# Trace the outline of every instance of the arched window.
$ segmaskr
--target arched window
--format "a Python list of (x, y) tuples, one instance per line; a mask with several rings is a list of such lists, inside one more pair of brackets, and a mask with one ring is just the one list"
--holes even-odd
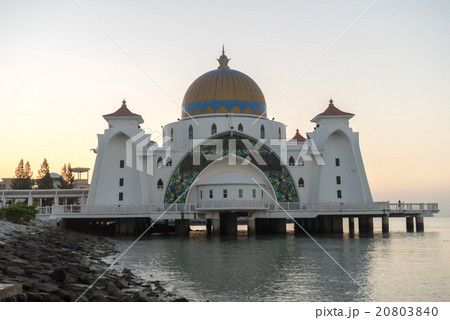
[(298, 187), (303, 188), (304, 186), (304, 181), (302, 177), (300, 177), (298, 183)]
[(164, 186), (163, 183), (162, 179), (159, 179), (157, 183), (157, 188), (159, 189), (163, 189)]
[(211, 127), (211, 135), (213, 135), (217, 133), (217, 127), (215, 123), (213, 123)]
[(171, 128), (171, 132), (170, 139), (171, 137), (171, 142), (173, 142), (173, 136), (174, 132), (173, 128)]
[(157, 161), (157, 167), (160, 168), (163, 166), (163, 161), (162, 157), (159, 157)]
[(243, 125), (240, 123), (238, 126), (238, 131), (243, 132)]
[(168, 157), (166, 161), (166, 166), (170, 167), (171, 165), (172, 167), (172, 161), (171, 157)]
[(260, 132), (260, 138), (263, 139), (265, 138), (265, 130), (264, 125), (261, 125)]
[(281, 128), (279, 128), (278, 133), (278, 138), (281, 139)]
[(188, 135), (189, 139), (193, 139), (193, 128), (191, 124), (189, 127), (189, 130)]
[(290, 156), (289, 161), (289, 166), (294, 166), (295, 165), (295, 161), (293, 156)]

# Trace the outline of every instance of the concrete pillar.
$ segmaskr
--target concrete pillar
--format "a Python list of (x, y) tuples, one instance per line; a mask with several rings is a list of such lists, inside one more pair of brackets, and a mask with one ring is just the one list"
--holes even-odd
[(355, 230), (355, 226), (354, 217), (349, 217), (348, 220), (349, 233), (352, 234), (354, 234)]
[(248, 236), (252, 236), (256, 235), (256, 227), (255, 218), (253, 217), (248, 217), (248, 221), (247, 230)]
[(295, 234), (305, 234), (304, 229), (303, 231), (304, 227), (305, 219), (301, 218), (298, 218), (294, 219), (294, 228)]
[(30, 195), (29, 194), (27, 201), (27, 205), (29, 206), (33, 205), (33, 197)]
[(384, 215), (383, 217), (382, 215), (382, 233), (389, 233), (389, 217), (388, 215)]
[(406, 226), (407, 232), (414, 232), (414, 218), (412, 217), (406, 217)]
[(318, 234), (320, 231), (320, 222), (318, 217), (312, 219), (310, 219), (311, 225), (310, 229), (310, 233), (314, 234)]
[(327, 216), (319, 216), (319, 233), (324, 234), (326, 234), (328, 230), (329, 220), (328, 222)]
[(178, 219), (176, 220), (175, 221), (175, 235), (189, 235), (190, 228), (189, 227), (189, 219)]
[(305, 218), (302, 220), (304, 220), (303, 224), (305, 231), (311, 234), (312, 232), (312, 220), (314, 219), (309, 218)]
[(212, 227), (212, 219), (206, 219), (206, 227), (207, 235), (211, 235)]
[(214, 214), (214, 216), (212, 220), (213, 230), (213, 235), (216, 236), (220, 235), (220, 227), (221, 223), (220, 222), (220, 218), (218, 214)]
[(416, 216), (416, 232), (424, 232), (424, 220), (423, 216)]
[(118, 236), (126, 235), (127, 233), (127, 225), (125, 219), (116, 219), (115, 226), (115, 235)]
[(363, 234), (366, 233), (366, 217), (364, 216), (359, 216), (358, 219), (358, 224), (359, 234)]
[(369, 234), (373, 234), (374, 230), (373, 223), (373, 216), (367, 216), (366, 219), (366, 232)]
[(164, 219), (164, 234), (168, 234), (169, 232), (169, 221), (168, 219)]
[(277, 234), (285, 234), (286, 232), (286, 219), (284, 218), (277, 218), (275, 219), (269, 219), (270, 225), (270, 233)]
[(237, 235), (237, 213), (223, 212), (224, 213), (220, 213), (220, 234), (223, 235)]

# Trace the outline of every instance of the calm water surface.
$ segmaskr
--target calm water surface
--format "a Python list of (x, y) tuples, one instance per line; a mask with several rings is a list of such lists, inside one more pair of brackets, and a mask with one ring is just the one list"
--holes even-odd
[[(281, 236), (267, 236), (247, 237), (244, 232), (237, 237), (207, 237), (203, 231), (192, 232), (189, 238), (169, 236), (154, 236), (142, 239), (120, 259), (118, 268), (128, 267), (145, 279), (160, 280), (166, 288), (193, 301), (372, 301), (365, 291), (378, 301), (450, 301), (450, 218), (425, 218), (425, 233), (406, 233), (405, 219), (390, 218), (391, 233), (385, 238), (381, 233), (381, 219), (374, 219), (375, 234), (373, 238), (351, 238), (346, 233), (342, 238), (314, 237), (330, 254), (361, 286), (363, 290), (309, 238), (291, 233)], [(120, 249), (125, 250), (134, 239), (120, 239)]]

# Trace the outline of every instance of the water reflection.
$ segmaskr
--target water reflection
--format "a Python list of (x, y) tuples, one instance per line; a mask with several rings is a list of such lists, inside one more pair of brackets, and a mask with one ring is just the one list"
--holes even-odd
[[(249, 238), (244, 234), (233, 237), (207, 237), (203, 234), (194, 233), (188, 238), (172, 237), (168, 236), (147, 238), (138, 242), (120, 262), (121, 268), (126, 266), (145, 278), (162, 280), (165, 285), (191, 300), (232, 301), (371, 301), (365, 290), (377, 300), (383, 301), (414, 300), (434, 296), (434, 300), (449, 299), (448, 286), (450, 282), (444, 261), (449, 261), (450, 241), (444, 243), (440, 239), (442, 233), (429, 231), (422, 234), (408, 234), (404, 232), (392, 232), (387, 239), (380, 232), (371, 237), (361, 238), (357, 236), (350, 238), (347, 234), (344, 238), (314, 237), (323, 247), (364, 289), (364, 291), (308, 237), (297, 237), (292, 234), (285, 236), (261, 236)], [(124, 240), (120, 243), (124, 249), (132, 240)], [(433, 267), (436, 274), (430, 275), (427, 271)], [(411, 275), (416, 278), (411, 282)]]

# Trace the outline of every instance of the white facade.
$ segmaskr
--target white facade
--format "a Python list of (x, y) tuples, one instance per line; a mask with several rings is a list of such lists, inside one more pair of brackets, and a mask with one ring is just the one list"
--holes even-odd
[[(142, 205), (163, 203), (167, 186), (174, 170), (193, 149), (195, 143), (225, 134), (239, 134), (238, 127), (242, 126), (242, 133), (256, 140), (261, 139), (261, 126), (264, 126), (264, 142), (280, 159), (289, 173), (296, 189), (299, 202), (373, 202), (366, 176), (359, 146), (359, 135), (349, 127), (348, 116), (321, 116), (313, 119), (316, 124), (315, 130), (307, 134), (308, 139), (313, 140), (326, 165), (319, 165), (313, 156), (309, 162), (298, 158), (302, 149), (307, 142), (290, 141), (286, 146), (286, 157), (282, 156), (281, 145), (276, 141), (280, 138), (286, 142), (285, 124), (265, 118), (260, 119), (253, 124), (257, 118), (253, 116), (229, 115), (206, 115), (193, 118), (186, 118), (166, 125), (163, 130), (168, 141), (163, 145), (157, 147), (151, 152), (136, 152), (136, 143), (133, 144), (132, 161), (130, 166), (127, 162), (127, 141), (139, 134), (143, 135), (139, 141), (149, 141), (150, 136), (143, 133), (138, 124), (143, 122), (141, 117), (105, 117), (110, 127), (98, 136), (97, 156), (87, 205)], [(252, 163), (243, 164), (245, 158), (237, 156), (235, 160), (236, 165), (230, 164), (230, 157), (220, 160), (213, 161), (201, 171), (194, 186), (187, 193), (187, 203), (220, 199), (225, 185), (230, 199), (234, 199), (239, 189), (243, 189), (243, 199), (253, 200), (253, 189), (258, 188), (257, 198), (261, 200), (261, 188), (264, 189), (263, 199), (269, 200), (277, 198), (270, 182), (262, 171)], [(213, 178), (226, 174), (233, 177), (243, 176), (253, 178), (260, 183), (252, 185), (226, 182), (211, 184)], [(146, 173), (148, 164), (152, 164), (153, 174)], [(137, 162), (141, 162), (143, 171), (137, 170)], [(213, 190), (214, 198), (209, 199), (209, 190)], [(189, 126), (192, 126), (192, 138), (189, 137)], [(291, 156), (297, 163), (288, 163)], [(214, 123), (217, 131), (211, 132)], [(199, 198), (201, 189), (204, 197)], [(271, 140), (278, 144), (271, 144)]]
[[(124, 102), (121, 108), (114, 113), (104, 116), (109, 125), (103, 134), (98, 135), (97, 154), (87, 206), (137, 206), (177, 202), (184, 203), (230, 200), (257, 200), (285, 202), (314, 203), (319, 202), (346, 203), (350, 202), (367, 203), (373, 202), (359, 147), (359, 135), (349, 127), (349, 120), (354, 116), (336, 108), (331, 100), (328, 108), (312, 120), (316, 125), (313, 132), (307, 133), (306, 140), (297, 133), (293, 140), (286, 137), (286, 127), (283, 123), (268, 119), (265, 115), (247, 114), (233, 108), (230, 112), (223, 112), (224, 106), (215, 111), (209, 106), (201, 113), (185, 114), (182, 119), (163, 126), (164, 142), (154, 143), (149, 135), (144, 133), (139, 126), (143, 121), (142, 117), (131, 112)], [(218, 152), (217, 159), (205, 160), (212, 155), (205, 151), (208, 143), (215, 143), (226, 151)], [(201, 163), (194, 164), (196, 155), (201, 159)], [(235, 101), (245, 105), (245, 101)], [(254, 152), (261, 153), (260, 158)], [(222, 101), (211, 101), (218, 104)], [(247, 106), (246, 112), (251, 109)], [(208, 139), (217, 139), (212, 142)]]

